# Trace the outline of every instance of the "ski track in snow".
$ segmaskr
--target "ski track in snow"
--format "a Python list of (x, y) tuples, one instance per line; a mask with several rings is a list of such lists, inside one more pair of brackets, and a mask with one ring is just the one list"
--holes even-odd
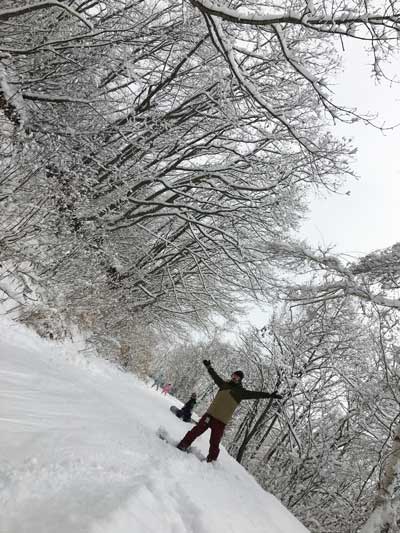
[[(170, 413), (169, 405), (179, 403), (171, 397), (166, 398), (130, 374), (123, 373), (105, 361), (84, 357), (79, 351), (80, 345), (51, 343), (37, 337), (22, 326), (0, 318), (0, 458), (0, 533), (160, 533), (272, 533), (308, 533), (306, 529), (285, 509), (275, 497), (267, 493), (223, 450), (216, 464), (203, 463), (193, 454), (184, 454), (157, 437), (157, 428), (166, 427), (172, 438), (178, 440), (190, 428)], [(209, 436), (206, 432), (196, 443), (196, 447), (206, 456)]]

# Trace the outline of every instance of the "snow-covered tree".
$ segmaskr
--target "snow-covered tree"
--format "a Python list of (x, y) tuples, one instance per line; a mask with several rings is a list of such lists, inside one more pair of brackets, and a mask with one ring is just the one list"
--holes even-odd
[[(4, 201), (17, 206), (11, 213), (12, 223), (17, 226), (29, 215), (29, 234), (20, 236), (25, 260), (32, 262), (43, 286), (64, 297), (61, 307), (98, 313), (99, 322), (112, 314), (116, 324), (150, 308), (153, 321), (200, 322), (212, 311), (230, 315), (242, 298), (270, 292), (270, 266), (268, 251), (276, 237), (285, 240), (305, 210), (309, 187), (337, 188), (344, 177), (351, 175), (349, 160), (352, 150), (347, 140), (335, 139), (329, 131), (329, 118), (354, 121), (356, 113), (332, 101), (328, 91), (329, 79), (339, 64), (338, 39), (364, 38), (374, 46), (375, 56), (389, 51), (395, 19), (382, 5), (382, 16), (369, 17), (365, 6), (303, 5), (292, 3), (269, 6), (271, 17), (255, 4), (227, 8), (222, 3), (177, 1), (161, 4), (110, 0), (90, 2), (76, 0), (67, 4), (59, 2), (3, 2), (0, 15), (5, 35), (1, 46), (3, 119), (18, 137), (21, 153), (17, 171), (15, 158), (6, 161), (9, 179)], [(373, 39), (363, 35), (363, 27), (373, 32)]]
[(261, 372), (267, 388), (275, 386), (285, 395), (282, 401), (271, 405), (266, 402), (243, 408), (227, 435), (230, 450), (267, 488), (280, 496), (284, 502), (314, 533), (326, 531), (356, 533), (369, 517), (368, 526), (372, 523), (378, 524), (373, 531), (384, 531), (390, 519), (393, 524), (398, 512), (398, 456), (396, 442), (399, 408), (398, 341), (399, 337), (398, 322), (395, 316), (377, 312), (366, 316), (356, 301), (348, 300), (317, 303), (301, 308), (287, 308), (276, 314), (263, 330), (250, 332), (243, 339), (237, 351), (254, 367), (249, 379), (258, 380)]

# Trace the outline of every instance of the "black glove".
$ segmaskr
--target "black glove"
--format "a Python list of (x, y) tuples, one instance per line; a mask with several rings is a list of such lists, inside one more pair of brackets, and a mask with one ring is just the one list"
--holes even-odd
[(203, 360), (203, 363), (207, 369), (208, 368), (211, 366), (211, 361), (209, 360)]
[(282, 399), (283, 397), (283, 396), (274, 391), (270, 394), (270, 398), (277, 399)]

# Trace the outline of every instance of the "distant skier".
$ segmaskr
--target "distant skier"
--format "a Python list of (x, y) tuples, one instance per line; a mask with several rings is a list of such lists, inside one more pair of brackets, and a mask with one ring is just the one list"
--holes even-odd
[(162, 394), (166, 395), (169, 394), (172, 389), (172, 384), (168, 383), (169, 384), (164, 385), (161, 390)]
[(176, 416), (186, 422), (190, 422), (191, 421), (192, 411), (196, 402), (197, 397), (195, 392), (193, 392), (189, 400), (185, 403), (183, 407), (175, 412)]
[(206, 367), (211, 377), (219, 388), (218, 393), (206, 412), (199, 421), (184, 437), (177, 446), (180, 450), (185, 451), (192, 443), (197, 438), (209, 428), (211, 429), (210, 444), (209, 452), (207, 458), (207, 462), (211, 462), (216, 460), (219, 454), (219, 445), (223, 435), (226, 424), (230, 421), (234, 412), (242, 400), (262, 398), (269, 398), (280, 399), (283, 397), (275, 392), (270, 393), (261, 391), (251, 391), (247, 390), (242, 387), (242, 381), (244, 376), (243, 372), (239, 370), (232, 373), (230, 381), (226, 381), (221, 378), (212, 367), (210, 360), (203, 360), (203, 363)]
[(156, 387), (157, 392), (160, 386), (161, 387), (162, 387), (163, 381), (163, 376), (160, 374), (153, 378), (154, 379), (154, 383), (152, 384), (151, 388)]

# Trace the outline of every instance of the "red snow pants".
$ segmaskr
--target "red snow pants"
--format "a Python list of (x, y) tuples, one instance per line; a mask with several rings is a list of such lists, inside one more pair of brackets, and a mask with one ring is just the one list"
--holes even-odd
[(201, 418), (197, 424), (187, 433), (178, 445), (179, 448), (184, 450), (190, 446), (194, 440), (204, 433), (207, 429), (211, 428), (210, 445), (209, 452), (207, 458), (207, 462), (215, 461), (220, 453), (219, 445), (223, 435), (225, 427), (224, 423), (211, 416), (206, 413)]

